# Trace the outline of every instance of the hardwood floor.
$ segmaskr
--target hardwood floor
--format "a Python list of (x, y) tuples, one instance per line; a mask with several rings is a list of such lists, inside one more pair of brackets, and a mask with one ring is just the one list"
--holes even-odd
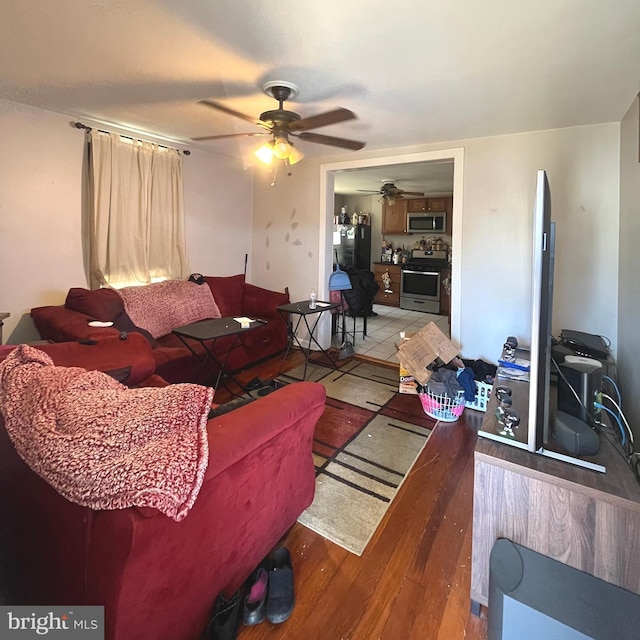
[[(470, 409), (456, 422), (439, 424), (361, 558), (352, 554), (299, 524), (294, 525), (282, 542), (291, 552), (295, 578), (296, 607), (289, 620), (277, 626), (266, 621), (253, 627), (241, 627), (238, 633), (239, 640), (277, 639), (282, 640), (394, 640), (403, 639), (436, 640), (486, 640), (486, 617), (476, 618), (470, 611), (471, 536), (473, 485), (473, 457), (478, 422)], [(241, 379), (246, 381), (257, 375), (268, 377), (277, 371), (273, 362), (250, 372), (244, 372)], [(290, 358), (290, 367), (298, 363), (300, 353)]]

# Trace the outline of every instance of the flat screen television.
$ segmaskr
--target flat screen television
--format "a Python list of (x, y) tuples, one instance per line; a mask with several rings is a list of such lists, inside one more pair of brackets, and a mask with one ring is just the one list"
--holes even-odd
[(537, 174), (536, 192), (533, 213), (532, 288), (531, 317), (530, 368), (529, 402), (527, 448), (533, 452), (537, 452), (549, 441), (551, 352), (553, 290), (555, 246), (555, 224), (551, 220), (551, 201), (550, 190), (546, 172), (540, 169)]
[(552, 365), (552, 317), (555, 247), (555, 224), (551, 219), (551, 197), (547, 175), (543, 169), (537, 172), (536, 194), (533, 215), (532, 282), (530, 372), (527, 447), (530, 451), (605, 473), (605, 467), (590, 460), (565, 453), (552, 444), (552, 435), (561, 420), (566, 426), (568, 420), (579, 428), (590, 431), (588, 426), (581, 421), (565, 414), (560, 418), (559, 412), (550, 412), (550, 385)]
[[(532, 230), (531, 320), (529, 384), (524, 392), (520, 385), (497, 378), (495, 385), (513, 386), (513, 409), (521, 415), (521, 428), (509, 432), (493, 417), (483, 422), (479, 435), (594, 470), (604, 472), (605, 468), (589, 460), (566, 454), (554, 443), (553, 435), (556, 413), (550, 409), (552, 358), (552, 318), (555, 248), (556, 231), (551, 212), (551, 195), (546, 171), (540, 170), (537, 174)], [(524, 420), (523, 412), (527, 414), (528, 420)]]

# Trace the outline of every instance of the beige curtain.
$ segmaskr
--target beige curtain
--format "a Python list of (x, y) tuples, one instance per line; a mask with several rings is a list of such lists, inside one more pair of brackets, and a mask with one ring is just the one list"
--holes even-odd
[(88, 139), (89, 208), (87, 229), (89, 241), (89, 263), (91, 287), (105, 286), (118, 287), (148, 283), (154, 281), (187, 277), (189, 272), (186, 255), (184, 221), (182, 155), (178, 150), (162, 147), (152, 143), (124, 138), (117, 134), (92, 130), (87, 133)]

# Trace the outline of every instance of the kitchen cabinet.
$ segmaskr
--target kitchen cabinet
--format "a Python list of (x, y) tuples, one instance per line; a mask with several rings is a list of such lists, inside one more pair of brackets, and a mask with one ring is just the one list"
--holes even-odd
[(450, 292), (451, 278), (451, 269), (441, 269), (440, 274), (440, 309), (439, 313), (448, 317), (450, 317), (451, 300)]
[(407, 199), (407, 210), (409, 213), (422, 212), (427, 211), (426, 206), (427, 200), (424, 198)]
[(433, 198), (428, 198), (426, 201), (426, 211), (433, 212), (443, 212), (447, 211), (447, 197), (437, 197)]
[(407, 223), (407, 200), (397, 200), (394, 204), (390, 205), (385, 202), (382, 209), (382, 231), (383, 235), (397, 235), (406, 233)]
[[(377, 304), (399, 307), (400, 303), (401, 265), (385, 264), (378, 263), (373, 265), (375, 281), (380, 287), (374, 298), (374, 303)], [(385, 272), (389, 274), (390, 285), (387, 290), (385, 287), (383, 276)]]
[(407, 206), (407, 211), (411, 213), (420, 212), (450, 212), (450, 202), (452, 201), (452, 197), (448, 196), (443, 197), (421, 198), (412, 198), (406, 200)]

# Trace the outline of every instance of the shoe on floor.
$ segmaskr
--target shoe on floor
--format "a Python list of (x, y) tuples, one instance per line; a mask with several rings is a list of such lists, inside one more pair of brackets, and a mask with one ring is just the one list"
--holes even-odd
[(244, 625), (250, 626), (261, 623), (265, 619), (266, 611), (266, 605), (268, 590), (268, 574), (267, 570), (261, 567), (256, 571), (249, 588), (249, 592), (245, 597), (243, 604), (242, 620)]
[(295, 602), (294, 592), (293, 571), (289, 550), (283, 547), (274, 551), (272, 559), (272, 566), (269, 572), (269, 586), (266, 607), (266, 616), (269, 622), (276, 624), (286, 621), (290, 616), (294, 608)]
[(207, 640), (235, 640), (237, 636), (237, 632), (239, 624), (242, 600), (239, 590), (228, 601), (222, 593), (217, 597), (213, 615), (207, 627)]

